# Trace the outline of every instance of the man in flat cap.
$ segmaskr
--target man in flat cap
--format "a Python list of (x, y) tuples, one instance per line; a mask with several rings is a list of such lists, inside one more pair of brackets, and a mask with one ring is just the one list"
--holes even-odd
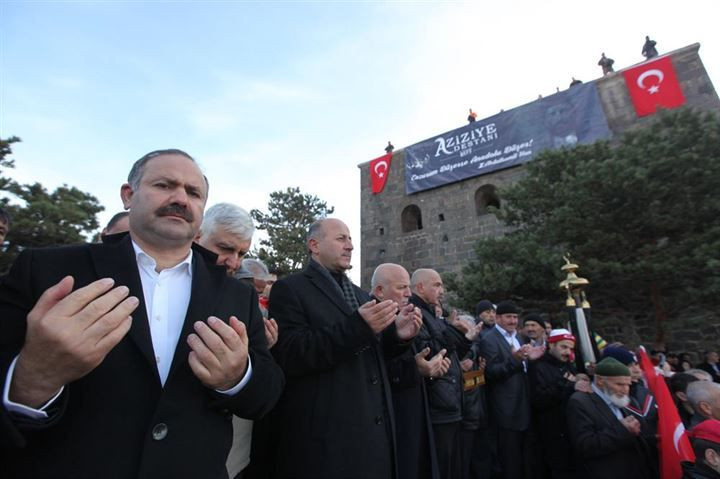
[(483, 322), (483, 327), (480, 333), (481, 336), (492, 329), (495, 325), (496, 317), (496, 307), (490, 300), (482, 300), (477, 303), (475, 310), (476, 316), (476, 323)]
[(482, 337), (479, 346), (479, 355), (486, 359), (485, 377), (487, 386), (486, 390), (490, 421), (497, 438), (497, 456), (505, 479), (522, 479), (525, 475), (524, 452), (525, 436), (530, 424), (530, 406), (528, 385), (526, 373), (528, 361), (539, 358), (545, 352), (543, 347), (536, 348), (528, 344), (521, 345), (517, 333), (518, 317), (521, 309), (512, 301), (503, 301), (497, 305), (496, 325)]
[(597, 364), (592, 389), (593, 393), (575, 392), (568, 402), (566, 418), (569, 438), (575, 452), (578, 466), (578, 473), (586, 479), (598, 479), (612, 477), (629, 477), (640, 479), (656, 477), (656, 465), (652, 463), (648, 446), (641, 436), (642, 420), (631, 414), (626, 409), (630, 402), (629, 392), (631, 383), (631, 374), (629, 368), (612, 357), (607, 357)]
[(682, 465), (684, 474), (682, 479), (720, 479), (720, 421), (712, 419), (703, 422), (688, 432), (695, 455), (695, 462), (683, 462)]

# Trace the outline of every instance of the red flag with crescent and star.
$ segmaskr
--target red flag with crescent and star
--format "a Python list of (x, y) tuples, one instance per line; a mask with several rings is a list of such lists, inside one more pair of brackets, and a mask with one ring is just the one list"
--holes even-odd
[(645, 375), (648, 387), (654, 395), (658, 408), (658, 447), (660, 459), (660, 478), (665, 479), (680, 479), (683, 474), (681, 466), (682, 461), (694, 461), (695, 457), (686, 432), (682, 423), (668, 387), (663, 377), (658, 375), (642, 345), (637, 352), (639, 363)]
[(373, 195), (382, 192), (382, 191), (386, 183), (389, 172), (391, 161), (393, 155), (392, 152), (372, 160), (370, 163), (370, 171), (372, 191)]
[(668, 108), (674, 108), (684, 104), (685, 100), (672, 63), (671, 57), (667, 56), (650, 62), (646, 62), (636, 67), (627, 70), (623, 72), (627, 87), (638, 117), (654, 114), (659, 107)]

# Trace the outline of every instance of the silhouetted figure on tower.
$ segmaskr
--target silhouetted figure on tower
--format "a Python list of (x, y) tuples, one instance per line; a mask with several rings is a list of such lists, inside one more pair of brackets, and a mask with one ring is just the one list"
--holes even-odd
[(657, 56), (658, 56), (658, 52), (656, 48), (656, 42), (650, 39), (647, 35), (642, 51), (642, 55), (648, 60)]
[(598, 65), (602, 67), (603, 75), (607, 75), (609, 73), (614, 72), (613, 66), (614, 62), (614, 60), (610, 58), (606, 57), (604, 51), (601, 55), (601, 59), (599, 60)]

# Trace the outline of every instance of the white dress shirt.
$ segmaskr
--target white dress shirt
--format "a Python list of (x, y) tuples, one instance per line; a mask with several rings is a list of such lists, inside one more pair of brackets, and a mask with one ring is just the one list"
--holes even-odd
[(521, 347), (518, 339), (517, 338), (517, 334), (516, 330), (511, 333), (502, 328), (500, 325), (496, 324), (495, 327), (501, 334), (506, 341), (510, 346), (513, 352)]
[[(193, 253), (191, 249), (185, 259), (175, 266), (156, 272), (157, 262), (147, 254), (133, 241), (133, 245), (141, 281), (151, 335), (151, 339), (160, 380), (164, 387), (186, 316), (191, 294), (192, 282), (192, 263)], [(61, 394), (64, 387), (44, 405), (37, 409), (11, 401), (9, 395), (11, 380), (17, 360), (17, 356), (8, 369), (3, 390), (3, 403), (7, 411), (37, 419), (47, 418), (46, 408), (52, 404)], [(241, 381), (231, 389), (217, 392), (228, 395), (233, 395), (240, 391), (250, 379), (253, 370), (249, 355), (247, 361), (247, 371)], [(193, 318), (193, 320), (205, 320), (208, 318)]]

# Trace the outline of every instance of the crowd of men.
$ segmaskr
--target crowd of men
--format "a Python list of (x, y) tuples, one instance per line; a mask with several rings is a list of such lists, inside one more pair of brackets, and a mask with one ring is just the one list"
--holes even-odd
[[(480, 301), (473, 316), (443, 309), (444, 286), (439, 272), (425, 267), (410, 273), (398, 264), (378, 264), (368, 293), (352, 283), (345, 273), (350, 269), (354, 243), (346, 223), (326, 217), (311, 224), (307, 233), (308, 263), (303, 271), (277, 279), (260, 260), (246, 258), (255, 228), (245, 209), (224, 202), (205, 209), (210, 184), (191, 156), (179, 150), (160, 150), (145, 155), (133, 165), (119, 193), (127, 211), (114, 216), (102, 234), (103, 243), (23, 251), (0, 286), (0, 371), (4, 395), (0, 412), (0, 467), (3, 477), (96, 477), (404, 479), (658, 477), (657, 410), (634, 353), (618, 343), (603, 348), (602, 359), (584, 374), (575, 370), (575, 337), (567, 328), (553, 328), (540, 314), (525, 314), (513, 301)], [(681, 416), (692, 436), (697, 461), (685, 464), (687, 477), (720, 477), (720, 390), (717, 352), (708, 352), (704, 369), (690, 369), (666, 376)]]

